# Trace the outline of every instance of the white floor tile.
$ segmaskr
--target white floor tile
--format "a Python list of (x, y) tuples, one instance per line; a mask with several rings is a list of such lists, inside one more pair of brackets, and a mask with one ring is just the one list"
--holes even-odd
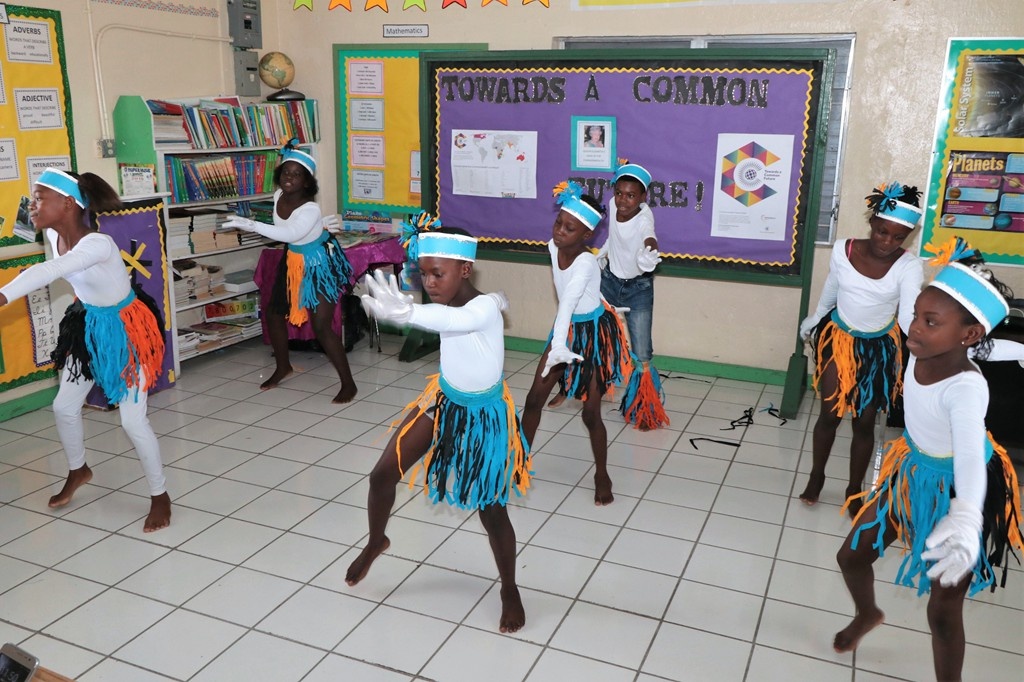
[(666, 621), (693, 628), (746, 641), (752, 640), (756, 629), (763, 601), (761, 597), (715, 586), (685, 580), (681, 581), (665, 616)]
[(236, 641), (246, 632), (244, 628), (199, 614), (181, 610), (176, 610), (115, 653), (115, 657), (128, 663), (177, 679), (189, 679)]
[(302, 582), (307, 582), (338, 558), (347, 550), (348, 546), (293, 533), (287, 533), (278, 538), (244, 562), (244, 566), (275, 575)]
[[(755, 646), (748, 672), (748, 679), (760, 682), (789, 682), (793, 680), (849, 680), (851, 673), (850, 667), (761, 646)], [(857, 680), (860, 682), (861, 678), (858, 674)]]
[(83, 675), (77, 678), (79, 682), (166, 682), (169, 678), (111, 658), (107, 658)]
[(578, 601), (571, 609), (551, 640), (550, 646), (579, 655), (637, 669), (641, 663), (655, 634), (658, 624), (657, 620)]
[(51, 567), (106, 538), (108, 533), (58, 519), (30, 532), (7, 544), (3, 548), (4, 553), (11, 556), (30, 558), (35, 563)]
[(698, 544), (693, 550), (683, 577), (688, 580), (700, 582), (763, 596), (768, 585), (772, 564), (770, 559), (742, 552), (702, 544)]
[(351, 633), (335, 648), (336, 652), (360, 661), (385, 666), (391, 669), (413, 674), (421, 670), (457, 626), (442, 620), (385, 606), (379, 606)]
[(295, 642), (257, 632), (249, 632), (190, 680), (197, 682), (219, 682), (230, 679), (273, 682), (299, 682), (322, 658), (323, 652)]
[(3, 615), (3, 619), (15, 625), (38, 631), (107, 589), (103, 585), (59, 572), (49, 570), (37, 575), (0, 595), (0, 611)]
[(490, 587), (491, 581), (483, 578), (427, 565), (423, 565), (415, 571), (383, 602), (390, 606), (453, 622), (459, 622), (468, 614)]
[(750, 643), (666, 622), (660, 629), (642, 666), (643, 671), (669, 679), (682, 679), (727, 681), (742, 680), (751, 647)]
[(285, 492), (278, 490), (271, 490), (264, 494), (232, 514), (233, 518), (285, 530), (291, 528), (312, 514), (325, 505), (325, 501), (317, 498)]
[(677, 584), (676, 578), (639, 569), (610, 563), (602, 562), (593, 573), (581, 594), (580, 599), (623, 611), (654, 618), (663, 618)]
[(115, 589), (106, 591), (49, 626), (43, 631), (49, 635), (67, 641), (74, 641), (86, 648), (109, 655), (174, 610), (172, 606)]
[(181, 545), (181, 550), (232, 564), (239, 564), (269, 544), (281, 535), (281, 531), (268, 527), (233, 519), (224, 519), (198, 534), (193, 538)]
[(21, 648), (27, 651), (44, 663), (45, 667), (51, 670), (59, 670), (67, 676), (71, 676), (76, 680), (86, 670), (98, 663), (103, 657), (97, 653), (66, 643), (45, 635), (35, 635), (20, 644)]
[(168, 549), (162, 546), (117, 535), (111, 535), (56, 565), (58, 570), (108, 585), (113, 585), (167, 553)]
[(483, 679), (496, 682), (520, 682), (540, 655), (542, 648), (530, 643), (503, 636), (461, 626), (444, 644), (423, 670), (423, 675), (429, 678), (454, 682), (476, 682)]
[(234, 568), (229, 564), (175, 550), (168, 553), (117, 584), (119, 589), (177, 606), (182, 604)]
[(362, 682), (410, 682), (413, 678), (408, 675), (365, 663), (343, 656), (332, 654), (323, 660), (304, 678), (302, 682), (336, 682), (340, 680), (358, 680)]
[(293, 581), (244, 568), (236, 568), (215, 581), (208, 587), (186, 602), (183, 608), (251, 628), (301, 588), (301, 584)]
[(603, 662), (574, 655), (552, 649), (546, 649), (525, 682), (545, 682), (553, 680), (585, 679), (591, 682), (631, 682), (634, 678), (634, 671), (627, 668), (614, 666)]

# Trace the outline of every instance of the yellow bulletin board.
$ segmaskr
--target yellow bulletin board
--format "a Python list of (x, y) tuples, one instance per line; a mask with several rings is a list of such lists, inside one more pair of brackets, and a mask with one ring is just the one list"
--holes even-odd
[(1024, 266), (1024, 119), (1021, 115), (1021, 94), (1024, 90), (1024, 38), (953, 38), (949, 42), (938, 115), (921, 245), (944, 242), (953, 236), (959, 236), (981, 251), (988, 262)]
[(8, 23), (0, 25), (4, 45), (0, 53), (0, 248), (27, 244), (36, 240), (28, 220), (27, 203), (32, 184), (45, 168), (53, 167), (68, 171), (75, 170), (71, 106), (63, 45), (63, 35), (59, 11), (6, 5)]
[(334, 52), (338, 196), (339, 212), (372, 213), (407, 213), (418, 211), (421, 205), (420, 106), (420, 54), (426, 51), (486, 50), (486, 44), (447, 45), (446, 44), (389, 46), (379, 45), (334, 45)]
[[(43, 247), (30, 222), (28, 210), (32, 184), (47, 166), (73, 171), (76, 167), (73, 139), (72, 116), (60, 11), (6, 4), (6, 23), (0, 23), (0, 134), (0, 287), (6, 284), (26, 268), (45, 259)], [(34, 409), (50, 400), (55, 376), (49, 354), (56, 342), (56, 327), (48, 286), (0, 309), (0, 350), (3, 360), (0, 370), (0, 420)]]

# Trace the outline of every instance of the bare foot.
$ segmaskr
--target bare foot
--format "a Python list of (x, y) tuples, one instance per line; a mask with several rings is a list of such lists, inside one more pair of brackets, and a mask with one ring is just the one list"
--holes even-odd
[(286, 369), (278, 368), (275, 371), (267, 380), (260, 385), (260, 390), (267, 390), (275, 387), (282, 381), (293, 373), (293, 369), (289, 364)]
[(817, 503), (821, 491), (825, 482), (825, 475), (812, 472), (810, 476), (805, 490), (800, 494), (799, 498), (806, 506), (813, 506)]
[(835, 635), (833, 644), (835, 652), (840, 653), (851, 652), (855, 650), (863, 636), (884, 622), (884, 613), (877, 608), (867, 613), (857, 614), (848, 626)]
[(499, 629), (501, 633), (510, 633), (517, 632), (525, 625), (526, 615), (517, 586), (513, 586), (511, 589), (501, 588), (502, 613), (500, 618)]
[(170, 526), (171, 508), (171, 500), (167, 492), (151, 497), (151, 508), (144, 524), (144, 533), (150, 533)]
[(69, 471), (68, 476), (60, 492), (49, 499), (48, 504), (48, 508), (59, 508), (68, 505), (77, 489), (91, 480), (92, 473), (87, 464), (77, 469)]
[(332, 403), (338, 403), (338, 404), (351, 402), (356, 396), (359, 388), (353, 383), (343, 383), (339, 392), (332, 401)]
[(561, 405), (565, 402), (567, 396), (563, 393), (559, 392), (549, 401), (547, 405), (549, 408), (553, 408), (557, 407)]
[(864, 502), (863, 498), (859, 498), (850, 500), (849, 498), (860, 493), (860, 486), (848, 486), (845, 492), (848, 500), (847, 509), (850, 519), (855, 518), (863, 506)]
[(345, 581), (349, 586), (353, 586), (359, 583), (367, 574), (371, 565), (379, 555), (386, 551), (390, 546), (390, 540), (385, 536), (383, 542), (377, 547), (373, 547), (368, 544), (350, 566), (346, 575)]
[(606, 472), (602, 474), (595, 474), (595, 505), (600, 506), (604, 506), (612, 503), (614, 499), (612, 492), (612, 482), (609, 475)]

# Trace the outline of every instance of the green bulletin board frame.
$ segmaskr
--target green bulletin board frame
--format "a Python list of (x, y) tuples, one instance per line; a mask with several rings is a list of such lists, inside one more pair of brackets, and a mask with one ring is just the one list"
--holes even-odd
[[(335, 138), (337, 142), (337, 200), (339, 213), (350, 210), (362, 213), (374, 212), (407, 214), (420, 211), (420, 204), (403, 201), (396, 192), (386, 193), (383, 201), (350, 201), (348, 190), (348, 182), (352, 167), (348, 136), (350, 99), (346, 82), (345, 61), (350, 58), (383, 60), (387, 70), (387, 62), (399, 59), (419, 59), (421, 54), (431, 51), (487, 50), (486, 43), (452, 44), (404, 44), (400, 46), (376, 44), (334, 44), (333, 59), (335, 94)], [(413, 139), (420, 138), (416, 131), (397, 131), (389, 122), (395, 115), (409, 113), (413, 120), (422, 120), (422, 111), (416, 116), (421, 99), (416, 95), (419, 85), (418, 76), (407, 82), (385, 83), (384, 104), (384, 128), (380, 132), (386, 140), (406, 135)], [(394, 172), (401, 165), (396, 160), (391, 168), (385, 167), (385, 172)], [(403, 167), (407, 169), (409, 164), (407, 159)]]

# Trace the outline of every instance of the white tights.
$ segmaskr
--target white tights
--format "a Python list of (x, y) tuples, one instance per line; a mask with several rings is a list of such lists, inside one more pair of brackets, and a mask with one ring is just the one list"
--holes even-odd
[[(79, 469), (86, 464), (82, 408), (95, 382), (81, 377), (76, 381), (70, 376), (69, 369), (64, 367), (59, 390), (52, 406), (55, 416), (57, 431), (62, 444), (71, 470)], [(157, 438), (147, 418), (147, 402), (148, 394), (141, 390), (133, 401), (134, 392), (130, 391), (129, 396), (119, 406), (122, 427), (134, 446), (149, 485), (151, 495), (156, 496), (166, 492), (166, 484)]]

